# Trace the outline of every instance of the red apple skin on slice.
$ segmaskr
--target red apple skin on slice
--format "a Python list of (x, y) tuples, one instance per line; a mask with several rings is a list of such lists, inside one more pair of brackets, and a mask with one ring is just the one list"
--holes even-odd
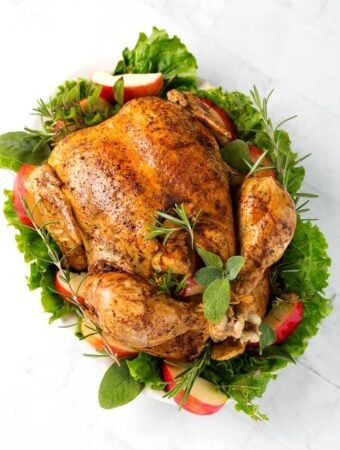
[[(263, 153), (263, 150), (255, 146), (249, 145), (249, 150), (251, 158), (254, 164)], [(260, 170), (253, 173), (253, 176), (258, 177), (266, 177), (270, 176), (276, 179), (276, 173), (274, 169), (263, 169), (265, 170)], [(268, 167), (273, 165), (271, 160), (270, 160), (269, 156), (266, 155), (262, 161), (261, 164), (263, 166), (268, 166)]]
[(194, 278), (195, 277), (190, 276), (186, 281), (186, 287), (181, 291), (180, 296), (181, 297), (187, 297), (203, 293), (205, 288), (201, 285), (196, 282)]
[(235, 124), (225, 110), (224, 110), (218, 106), (212, 101), (208, 99), (200, 98), (201, 102), (207, 107), (210, 112), (221, 124), (222, 125), (224, 125), (231, 135), (231, 140), (233, 140), (237, 139), (237, 130)]
[(124, 83), (124, 103), (134, 98), (149, 96), (155, 96), (159, 94), (163, 87), (163, 75), (160, 73), (138, 74), (134, 74), (112, 75), (107, 72), (100, 70), (98, 70), (91, 75), (91, 81), (102, 86), (100, 97), (112, 103), (115, 101), (113, 91), (113, 87), (120, 77), (123, 77)]
[(106, 346), (103, 337), (99, 333), (95, 333), (94, 327), (89, 320), (83, 319), (80, 327), (83, 335), (88, 343), (98, 351), (104, 351), (107, 347), (119, 358), (137, 356), (138, 352), (122, 343), (111, 338), (106, 342)]
[(35, 165), (23, 164), (20, 168), (15, 177), (13, 187), (13, 200), (12, 198), (14, 208), (19, 219), (23, 224), (28, 226), (33, 227), (33, 225), (27, 214), (26, 210), (23, 203), (22, 204), (22, 199), (26, 199), (27, 191), (25, 186), (25, 182), (30, 174), (36, 167)]
[[(221, 392), (216, 390), (214, 386), (209, 382), (199, 377), (195, 381), (193, 387), (189, 396), (185, 403), (182, 406), (183, 409), (189, 412), (199, 415), (210, 415), (215, 413), (221, 409), (228, 399), (226, 395)], [(172, 365), (167, 362), (163, 361), (162, 370), (162, 379), (168, 383), (166, 388), (168, 391), (176, 386), (175, 377), (181, 373), (183, 369), (177, 366)], [(180, 405), (184, 394), (182, 390), (174, 399), (176, 403)]]
[(264, 318), (263, 323), (271, 326), (275, 333), (276, 337), (275, 344), (278, 344), (286, 340), (290, 336), (300, 323), (303, 317), (304, 311), (303, 303), (298, 297), (294, 296), (290, 300), (284, 301), (270, 311), (268, 315)]
[(87, 273), (85, 272), (78, 273), (70, 272), (70, 279), (69, 283), (65, 281), (63, 273), (61, 271), (57, 271), (55, 278), (55, 285), (56, 289), (65, 300), (73, 296), (72, 291), (76, 294), (77, 300), (79, 304), (84, 305), (85, 300), (82, 286)]

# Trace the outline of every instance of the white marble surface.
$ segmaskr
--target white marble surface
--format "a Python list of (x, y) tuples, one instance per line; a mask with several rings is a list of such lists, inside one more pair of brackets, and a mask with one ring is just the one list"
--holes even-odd
[[(1, 132), (18, 129), (29, 122), (28, 116), (36, 98), (46, 96), (54, 86), (78, 68), (100, 59), (117, 58), (124, 46), (134, 44), (139, 31), (149, 32), (153, 24), (179, 35), (197, 57), (201, 76), (218, 85), (247, 91), (254, 82), (262, 91), (277, 88), (272, 104), (272, 115), (275, 120), (297, 113), (300, 117), (286, 126), (292, 135), (295, 148), (302, 154), (312, 151), (314, 156), (306, 161), (307, 174), (306, 188), (320, 194), (320, 198), (313, 202), (311, 215), (316, 216), (330, 243), (330, 253), (334, 261), (329, 294), (334, 296), (334, 312), (324, 323), (321, 331), (296, 366), (289, 367), (269, 387), (260, 405), (270, 417), (270, 422), (256, 424), (234, 411), (231, 405), (215, 416), (203, 418), (185, 413), (142, 396), (119, 410), (102, 411), (97, 404), (97, 389), (103, 367), (99, 361), (82, 357), (83, 348), (68, 331), (47, 324), (47, 317), (42, 314), (37, 293), (28, 292), (24, 283), (27, 269), (15, 247), (12, 229), (7, 228), (1, 215), (0, 265), (2, 316), (0, 331), (2, 347), (0, 379), (1, 448), (8, 450), (23, 448), (66, 448), (130, 450), (141, 449), (183, 450), (188, 448), (218, 450), (340, 449), (340, 392), (339, 325), (340, 219), (339, 177), (340, 107), (339, 64), (340, 28), (338, 24), (340, 5), (339, 0), (200, 0), (87, 1), (2, 0), (0, 4), (1, 80)], [(0, 189), (11, 186), (12, 174), (1, 172)]]

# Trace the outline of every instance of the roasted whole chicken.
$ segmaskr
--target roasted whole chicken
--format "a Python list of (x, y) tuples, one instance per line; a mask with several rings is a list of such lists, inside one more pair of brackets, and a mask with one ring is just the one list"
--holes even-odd
[[(248, 341), (256, 342), (259, 338), (259, 326), (266, 310), (269, 296), (268, 269), (282, 256), (294, 233), (296, 222), (294, 204), (288, 193), (271, 177), (247, 177), (237, 190), (238, 206), (233, 210), (229, 186), (229, 169), (221, 157), (219, 146), (231, 139), (228, 131), (191, 95), (170, 90), (167, 100), (156, 97), (147, 97), (131, 100), (113, 117), (98, 125), (74, 132), (57, 143), (47, 163), (36, 168), (26, 182), (28, 205), (36, 205), (34, 213), (43, 222), (63, 253), (70, 268), (89, 272), (83, 289), (85, 293), (85, 314), (106, 336), (138, 350), (169, 359), (190, 360), (198, 356), (209, 339), (213, 340), (212, 357), (219, 360), (227, 359), (243, 352)], [(224, 262), (231, 256), (239, 254), (245, 257), (245, 265), (232, 286), (232, 300), (224, 320), (217, 324), (210, 324), (203, 315), (202, 297), (172, 298), (160, 292), (154, 282), (155, 275), (168, 272), (180, 275), (193, 275), (201, 263), (195, 249), (207, 249), (218, 255)], [(194, 247), (190, 241), (188, 233), (183, 229), (175, 231), (165, 243), (160, 238), (149, 239), (150, 229), (155, 222), (155, 211), (171, 212), (180, 203), (189, 218), (198, 217), (194, 232)]]

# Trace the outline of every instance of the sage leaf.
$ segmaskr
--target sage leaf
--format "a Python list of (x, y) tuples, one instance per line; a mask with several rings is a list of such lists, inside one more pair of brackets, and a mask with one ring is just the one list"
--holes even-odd
[(230, 284), (228, 278), (222, 279), (216, 279), (208, 286), (204, 292), (203, 296), (204, 312), (205, 317), (212, 323), (216, 323), (220, 322), (223, 318), (226, 312), (230, 302)]
[(252, 165), (252, 161), (248, 146), (248, 144), (242, 140), (236, 139), (231, 142), (222, 149), (221, 152), (222, 157), (226, 163), (236, 170), (246, 175), (249, 171), (249, 167), (246, 162)]
[(120, 359), (120, 365), (114, 363), (110, 366), (104, 375), (99, 388), (99, 392), (98, 396), (99, 402), (102, 408), (109, 409), (123, 405), (134, 399), (142, 391), (144, 384), (136, 380), (132, 377), (128, 368), (126, 359)]
[(124, 101), (124, 81), (123, 77), (120, 77), (115, 84), (113, 88), (114, 93), (114, 97), (117, 103), (121, 106), (123, 105)]
[(222, 270), (215, 267), (209, 266), (208, 267), (204, 267), (200, 269), (195, 273), (194, 278), (197, 283), (203, 286), (207, 286), (215, 280), (223, 277), (223, 272)]
[(233, 256), (228, 259), (226, 266), (227, 276), (229, 280), (234, 280), (238, 275), (245, 262), (245, 258), (241, 256)]
[(276, 338), (275, 332), (274, 331), (271, 326), (263, 322), (260, 326), (260, 334), (259, 351), (260, 355), (262, 355), (263, 349), (269, 346), (275, 342)]
[(17, 171), (23, 163), (39, 165), (47, 159), (51, 151), (46, 139), (28, 132), (22, 131), (10, 132), (0, 135), (0, 168), (7, 168), (11, 170)]
[(221, 258), (217, 255), (212, 252), (209, 251), (202, 248), (197, 248), (196, 250), (206, 266), (211, 266), (215, 267), (219, 269), (222, 269), (223, 265)]

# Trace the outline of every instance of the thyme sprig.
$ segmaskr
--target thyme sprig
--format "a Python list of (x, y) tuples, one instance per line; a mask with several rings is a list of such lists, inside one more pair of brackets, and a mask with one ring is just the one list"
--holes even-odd
[(171, 269), (170, 271), (166, 272), (167, 273), (156, 274), (153, 281), (157, 287), (159, 293), (162, 293), (171, 297), (179, 295), (186, 286), (187, 279), (189, 278), (189, 275), (185, 275), (181, 277), (180, 275), (172, 273)]
[[(150, 233), (145, 239), (152, 239), (160, 237), (163, 237), (163, 244), (165, 244), (174, 232), (184, 229), (187, 231), (190, 237), (192, 249), (194, 246), (194, 229), (201, 214), (201, 209), (193, 218), (189, 218), (184, 208), (184, 204), (182, 202), (180, 205), (176, 204), (173, 209), (174, 211), (174, 215), (168, 214), (162, 211), (156, 211), (156, 215), (154, 218), (155, 223), (152, 225), (150, 225)], [(166, 221), (167, 223), (163, 222)]]

